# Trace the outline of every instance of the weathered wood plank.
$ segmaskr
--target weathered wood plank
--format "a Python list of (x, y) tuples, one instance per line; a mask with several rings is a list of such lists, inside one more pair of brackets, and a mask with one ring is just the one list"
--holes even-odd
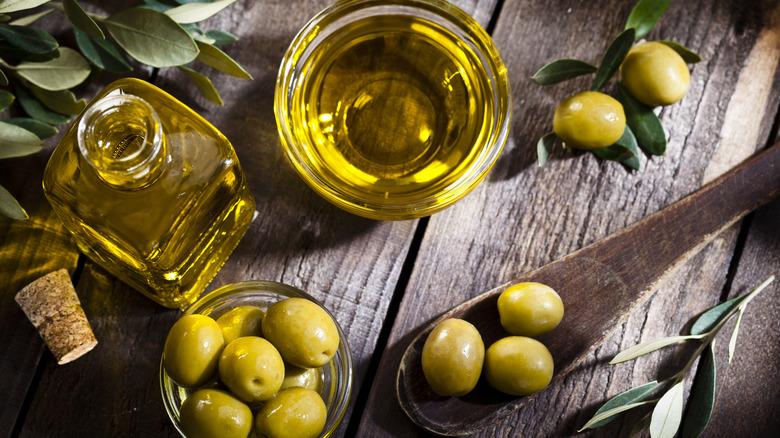
[[(508, 66), (514, 92), (514, 119), (510, 141), (488, 182), (451, 209), (432, 217), (403, 301), (359, 431), (366, 436), (419, 434), (389, 397), (399, 358), (416, 329), (452, 306), (513, 277), (558, 258), (622, 228), (700, 188), (709, 176), (707, 168), (719, 150), (727, 151), (730, 167), (765, 143), (776, 113), (778, 78), (776, 62), (771, 68), (750, 70), (754, 80), (769, 85), (756, 91), (737, 86), (740, 69), (748, 65), (762, 29), (775, 28), (760, 11), (774, 3), (702, 2), (674, 2), (649, 39), (673, 39), (699, 52), (706, 61), (693, 67), (691, 88), (682, 102), (663, 110), (660, 116), (671, 137), (667, 155), (643, 161), (644, 171), (630, 174), (616, 164), (600, 162), (589, 155), (556, 153), (543, 171), (535, 167), (535, 141), (551, 128), (552, 113), (559, 99), (589, 86), (585, 80), (542, 89), (527, 80), (539, 66), (558, 57), (577, 57), (597, 64), (608, 42), (621, 30), (633, 2), (606, 1), (586, 4), (574, 1), (557, 2), (552, 13), (545, 2), (505, 2), (494, 36)], [(661, 353), (653, 359), (612, 367), (605, 363), (618, 351), (641, 341), (679, 333), (694, 315), (718, 301), (737, 235), (735, 227), (721, 236), (658, 291), (652, 300), (643, 306), (572, 375), (548, 389), (518, 413), (478, 436), (532, 436), (573, 435), (608, 397), (636, 385), (675, 372), (686, 358), (672, 350)], [(761, 122), (747, 126), (740, 139), (755, 138), (754, 142), (724, 142), (720, 134), (742, 121), (736, 108)], [(634, 424), (630, 420), (609, 425), (596, 435), (626, 434)]]

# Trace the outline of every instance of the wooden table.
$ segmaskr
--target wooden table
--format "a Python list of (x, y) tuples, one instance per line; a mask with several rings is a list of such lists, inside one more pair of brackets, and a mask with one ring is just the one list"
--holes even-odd
[[(670, 138), (666, 155), (642, 159), (643, 170), (636, 173), (588, 154), (556, 152), (544, 170), (535, 166), (535, 141), (550, 128), (556, 102), (589, 86), (584, 80), (547, 87), (536, 86), (528, 79), (540, 66), (557, 57), (577, 57), (597, 64), (606, 46), (620, 31), (634, 2), (617, 0), (455, 0), (492, 34), (509, 69), (514, 101), (510, 137), (495, 167), (483, 184), (456, 205), (427, 219), (383, 223), (347, 214), (320, 198), (292, 171), (281, 150), (272, 105), (276, 75), (283, 53), (299, 28), (330, 0), (239, 1), (203, 26), (230, 30), (242, 39), (225, 49), (255, 77), (249, 82), (203, 68), (223, 94), (224, 108), (201, 99), (179, 71), (136, 69), (134, 74), (168, 90), (216, 125), (234, 144), (256, 200), (259, 216), (209, 289), (241, 280), (260, 279), (281, 281), (308, 291), (332, 310), (347, 333), (354, 361), (355, 381), (349, 410), (339, 430), (340, 435), (366, 437), (423, 435), (397, 408), (393, 383), (401, 352), (420, 327), (454, 305), (608, 235), (686, 196), (740, 161), (777, 140), (780, 87), (780, 3), (772, 0), (675, 0), (648, 39), (673, 39), (700, 53), (705, 60), (692, 67), (691, 87), (683, 100), (659, 113)], [(81, 256), (43, 198), (40, 183), (43, 168), (59, 137), (47, 140), (45, 150), (33, 156), (0, 161), (0, 181), (27, 209), (32, 219), (21, 223), (0, 218), (0, 436), (177, 436), (163, 409), (157, 377), (165, 333), (181, 312), (158, 307)], [(725, 232), (673, 276), (570, 375), (545, 390), (520, 411), (509, 416), (478, 436), (572, 436), (606, 399), (635, 385), (672, 375), (687, 359), (688, 348), (670, 348), (633, 362), (614, 366), (607, 363), (618, 351), (642, 341), (683, 333), (700, 311), (745, 292), (772, 274), (780, 274), (780, 202), (773, 202)], [(778, 436), (780, 399), (780, 287), (776, 282), (752, 303), (742, 321), (737, 351), (732, 364), (726, 364), (727, 333), (719, 341), (717, 402), (707, 436)], [(59, 267), (69, 270), (100, 344), (91, 353), (70, 364), (58, 366), (12, 297), (23, 285)], [(646, 412), (641, 410), (587, 435), (625, 436)], [(115, 78), (104, 75), (81, 92), (88, 98)], [(53, 14), (47, 25), (67, 29)]]

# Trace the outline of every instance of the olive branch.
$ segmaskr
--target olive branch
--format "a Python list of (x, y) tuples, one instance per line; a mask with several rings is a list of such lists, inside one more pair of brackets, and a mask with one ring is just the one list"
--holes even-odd
[[(196, 61), (239, 78), (252, 79), (251, 75), (219, 47), (236, 41), (237, 37), (220, 29), (204, 30), (196, 24), (213, 16), (232, 4), (237, 0), (196, 1), (176, 0), (145, 0), (143, 5), (122, 10), (108, 16), (88, 12), (75, 0), (2, 0), (0, 4), (0, 85), (8, 88), (0, 88), (0, 113), (16, 102), (27, 117), (8, 118), (0, 122), (0, 159), (30, 155), (39, 152), (43, 147), (42, 139), (58, 134), (56, 126), (68, 123), (87, 106), (85, 99), (77, 99), (71, 89), (87, 81), (95, 73), (103, 70), (123, 74), (130, 73), (134, 68), (125, 55), (140, 63), (155, 68), (175, 67), (191, 80), (202, 95), (211, 102), (222, 105), (222, 99), (209, 77), (185, 65)], [(52, 12), (62, 13), (72, 25), (76, 49), (62, 46), (52, 35), (31, 25)], [(7, 190), (0, 185), (0, 214), (13, 219), (28, 219), (27, 213)]]
[[(541, 67), (531, 79), (538, 85), (552, 85), (581, 76), (596, 73), (591, 90), (600, 91), (617, 71), (634, 43), (648, 34), (655, 26), (668, 7), (670, 0), (639, 0), (632, 10), (625, 24), (623, 32), (614, 39), (608, 47), (598, 67), (582, 60), (565, 58), (555, 60)], [(613, 145), (600, 149), (590, 151), (602, 159), (620, 162), (630, 169), (639, 170), (641, 166), (639, 158), (640, 149), (651, 155), (662, 155), (666, 152), (667, 141), (665, 132), (659, 118), (652, 108), (639, 101), (618, 80), (617, 84), (618, 100), (623, 106), (626, 116), (626, 126), (622, 136)], [(538, 164), (540, 168), (545, 166), (557, 138), (555, 132), (549, 132), (541, 137), (537, 144)], [(676, 51), (686, 63), (696, 63), (702, 60), (698, 54), (673, 41), (659, 41)]]
[[(627, 411), (642, 406), (655, 404), (653, 411), (641, 420), (632, 430), (631, 435), (647, 428), (653, 438), (673, 438), (682, 425), (682, 437), (698, 437), (706, 429), (714, 409), (716, 380), (715, 339), (719, 332), (736, 313), (737, 319), (728, 346), (728, 362), (730, 363), (734, 354), (739, 327), (742, 316), (748, 303), (775, 279), (771, 276), (752, 291), (744, 295), (722, 303), (706, 311), (698, 317), (692, 326), (689, 335), (668, 337), (639, 344), (621, 352), (612, 359), (610, 365), (629, 361), (667, 346), (690, 340), (695, 340), (701, 343), (684, 367), (671, 377), (661, 382), (654, 381), (638, 386), (616, 395), (599, 408), (595, 414), (579, 431), (603, 426)], [(683, 409), (684, 383), (686, 377), (697, 359), (699, 360), (698, 370), (694, 379), (686, 410)], [(659, 398), (650, 398), (657, 393), (663, 393)]]

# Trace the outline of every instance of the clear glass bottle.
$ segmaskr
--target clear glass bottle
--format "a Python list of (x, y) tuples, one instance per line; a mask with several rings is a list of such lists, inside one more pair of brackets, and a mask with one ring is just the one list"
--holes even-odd
[(189, 108), (162, 90), (138, 79), (122, 79), (111, 84), (96, 97), (67, 131), (48, 162), (43, 179), (44, 191), (54, 210), (74, 236), (81, 250), (94, 261), (153, 300), (166, 307), (183, 308), (195, 300), (217, 273), (251, 224), (255, 210), (255, 202), (248, 188), (233, 147), (219, 131)]

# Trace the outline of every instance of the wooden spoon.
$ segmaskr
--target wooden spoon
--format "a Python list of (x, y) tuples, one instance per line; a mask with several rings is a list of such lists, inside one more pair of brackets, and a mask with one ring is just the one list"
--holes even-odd
[(639, 306), (648, 299), (660, 284), (722, 231), (752, 211), (780, 194), (780, 142), (692, 195), (664, 209), (617, 233), (497, 288), (476, 297), (447, 312), (422, 330), (411, 343), (402, 357), (397, 376), (396, 389), (400, 406), (411, 420), (424, 429), (442, 435), (455, 436), (473, 433), (491, 424), (527, 403), (534, 396), (518, 397), (506, 396), (491, 388), (482, 380), (472, 392), (462, 397), (441, 397), (434, 394), (425, 380), (421, 367), (421, 352), (426, 338), (435, 325), (448, 318), (461, 318), (474, 324), (480, 332), (486, 346), (507, 335), (500, 325), (497, 309), (497, 297), (508, 285), (525, 281), (534, 281), (549, 285), (559, 293), (565, 305), (564, 319), (556, 329), (538, 338), (550, 349), (555, 361), (554, 382), (565, 375), (594, 350)]

